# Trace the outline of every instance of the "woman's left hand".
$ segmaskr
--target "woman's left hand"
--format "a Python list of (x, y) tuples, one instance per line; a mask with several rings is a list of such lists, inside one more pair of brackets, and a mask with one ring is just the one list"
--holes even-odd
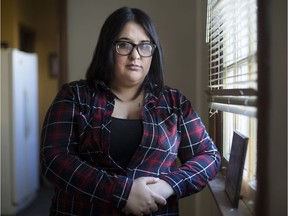
[(152, 190), (152, 191), (165, 198), (166, 199), (170, 197), (171, 195), (175, 194), (174, 190), (173, 189), (166, 181), (159, 179), (159, 181), (155, 183), (146, 185)]

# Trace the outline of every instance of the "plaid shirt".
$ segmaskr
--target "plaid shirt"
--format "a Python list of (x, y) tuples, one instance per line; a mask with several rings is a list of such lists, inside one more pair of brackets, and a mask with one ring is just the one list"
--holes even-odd
[[(55, 194), (52, 200), (51, 215), (102, 215), (123, 215), (121, 210), (126, 204), (134, 179), (144, 176), (154, 176), (164, 180), (174, 188), (175, 195), (169, 198), (166, 206), (159, 206), (159, 211), (150, 215), (178, 215), (178, 199), (200, 191), (215, 176), (220, 164), (220, 158), (219, 153), (205, 129), (200, 119), (191, 106), (190, 102), (177, 90), (167, 87), (157, 96), (153, 92), (153, 84), (146, 88), (145, 103), (142, 111), (143, 131), (143, 138), (127, 167), (123, 169), (109, 156), (109, 148), (111, 116), (113, 111), (115, 99), (108, 87), (101, 82), (96, 83), (96, 88), (90, 88), (85, 80), (81, 80), (64, 85), (49, 108), (43, 125), (41, 143), (42, 141), (41, 154), (42, 174), (55, 185)], [(176, 161), (177, 156), (180, 160), (182, 165), (178, 167)]]

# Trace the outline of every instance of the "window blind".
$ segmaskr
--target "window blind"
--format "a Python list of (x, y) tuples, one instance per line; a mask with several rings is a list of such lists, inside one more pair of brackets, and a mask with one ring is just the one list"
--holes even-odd
[(256, 0), (208, 0), (206, 40), (209, 45), (209, 80), (207, 93), (210, 106), (211, 109), (219, 110), (249, 116), (256, 117), (257, 113), (257, 33)]

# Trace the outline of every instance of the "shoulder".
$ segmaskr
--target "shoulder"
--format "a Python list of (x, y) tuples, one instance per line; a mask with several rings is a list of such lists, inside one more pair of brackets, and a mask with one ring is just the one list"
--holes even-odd
[(76, 80), (78, 81), (74, 81), (68, 82), (62, 85), (57, 95), (58, 98), (70, 98), (70, 100), (73, 100), (85, 97), (90, 97), (95, 94), (96, 90), (95, 88), (90, 87), (87, 81), (85, 80)]
[(89, 86), (86, 80), (78, 80), (74, 81), (68, 82), (62, 85), (62, 88), (71, 88), (69, 89), (78, 88), (85, 88), (89, 87)]
[(179, 107), (183, 105), (191, 106), (189, 99), (182, 93), (179, 89), (171, 87), (167, 85), (166, 85), (159, 91), (157, 84), (149, 83), (148, 84), (146, 90), (148, 90), (148, 95), (150, 96), (151, 100), (156, 102), (157, 103), (161, 106), (166, 105), (166, 106), (175, 107)]
[(175, 88), (165, 85), (163, 90), (164, 94), (166, 92), (167, 93), (178, 94), (182, 94), (180, 90), (176, 88)]
[(80, 92), (95, 91), (95, 89), (93, 89), (93, 88), (89, 86), (88, 82), (85, 80), (78, 80), (74, 81), (68, 82), (64, 84), (63, 84), (60, 90), (61, 91), (68, 91), (75, 92), (75, 91), (79, 93)]
[[(189, 101), (185, 95), (181, 92), (182, 91), (176, 88), (172, 88), (172, 87), (166, 85), (165, 87), (164, 85), (164, 88), (162, 92), (162, 96), (170, 100), (175, 102), (182, 103), (185, 101)], [(160, 95), (161, 97), (161, 94)]]
[(178, 110), (186, 109), (190, 109), (191, 107), (190, 101), (186, 98), (186, 97), (179, 89), (170, 87), (166, 85), (159, 93), (158, 95), (154, 94), (153, 93), (152, 101), (153, 101), (160, 107), (169, 107), (169, 109)]
[(170, 104), (167, 106), (169, 106), (174, 110), (180, 112), (182, 116), (185, 116), (191, 118), (197, 118), (198, 116), (192, 105), (190, 100), (181, 92), (181, 90), (167, 86), (165, 86), (165, 87), (162, 93), (163, 93), (162, 98), (162, 100), (160, 96), (159, 100), (165, 101), (165, 103)]

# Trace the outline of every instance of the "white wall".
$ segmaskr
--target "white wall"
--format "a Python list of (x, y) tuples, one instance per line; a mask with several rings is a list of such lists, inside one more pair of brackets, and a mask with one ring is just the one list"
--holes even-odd
[[(146, 11), (151, 17), (155, 24), (162, 43), (164, 53), (165, 75), (166, 84), (179, 89), (191, 100), (192, 104), (202, 118), (205, 124), (207, 121), (206, 97), (204, 91), (207, 84), (207, 69), (205, 39), (206, 0), (183, 0), (179, 1), (171, 0), (139, 0), (135, 1), (119, 0), (103, 0), (99, 1), (89, 0), (82, 1), (74, 0), (67, 1), (68, 23), (68, 69), (69, 81), (84, 78), (94, 50), (102, 24), (110, 13), (122, 6), (137, 7)], [(210, 192), (207, 187), (203, 192), (181, 200), (181, 216), (190, 215), (208, 216), (212, 215), (215, 208)]]

